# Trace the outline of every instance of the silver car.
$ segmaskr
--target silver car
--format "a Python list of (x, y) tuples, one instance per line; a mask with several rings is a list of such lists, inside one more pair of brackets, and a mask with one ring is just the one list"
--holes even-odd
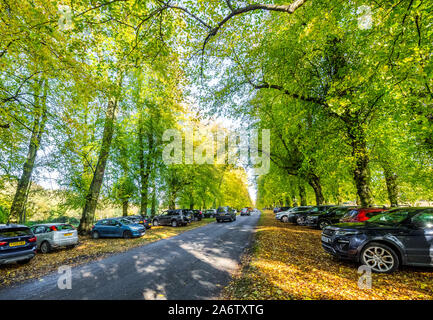
[(48, 224), (40, 224), (32, 226), (31, 228), (37, 239), (37, 249), (43, 253), (49, 253), (52, 249), (62, 247), (74, 247), (78, 242), (78, 235), (77, 231), (73, 226), (69, 224), (59, 223), (52, 223)]

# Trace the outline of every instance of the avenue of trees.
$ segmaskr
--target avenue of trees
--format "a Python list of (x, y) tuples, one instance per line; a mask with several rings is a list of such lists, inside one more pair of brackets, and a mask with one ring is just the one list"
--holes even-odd
[(67, 0), (63, 1), (25, 0), (19, 2), (4, 0), (0, 2), (0, 172), (2, 189), (12, 188), (13, 192), (0, 199), (0, 213), (4, 220), (25, 221), (28, 204), (32, 201), (32, 187), (51, 172), (59, 189), (62, 207), (81, 211), (79, 232), (88, 232), (102, 198), (121, 208), (124, 215), (133, 204), (141, 213), (156, 212), (158, 207), (172, 208), (176, 207), (207, 208), (225, 204), (239, 207), (250, 205), (245, 170), (225, 165), (167, 165), (162, 162), (163, 132), (167, 129), (200, 126), (203, 119), (221, 116), (238, 118), (243, 128), (271, 129), (270, 173), (257, 177), (258, 205), (322, 203), (340, 203), (354, 199), (363, 207), (379, 203), (394, 206), (419, 200), (433, 200), (433, 61), (433, 2), (424, 0), (334, 1), (327, 0), (253, 1), (214, 0), (210, 1), (138, 0)]

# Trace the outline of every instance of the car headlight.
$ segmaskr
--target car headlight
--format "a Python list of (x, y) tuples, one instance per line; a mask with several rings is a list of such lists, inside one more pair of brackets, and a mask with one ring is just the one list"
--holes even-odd
[(337, 230), (335, 233), (335, 235), (343, 235), (341, 236), (354, 235), (359, 234), (359, 232), (357, 231), (349, 231), (341, 230)]

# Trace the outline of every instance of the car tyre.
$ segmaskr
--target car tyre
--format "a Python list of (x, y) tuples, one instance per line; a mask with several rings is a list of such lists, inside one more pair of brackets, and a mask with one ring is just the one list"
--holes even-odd
[(44, 254), (49, 253), (51, 250), (51, 246), (49, 242), (48, 241), (44, 241), (44, 243), (43, 241), (40, 247), (40, 251)]
[(153, 226), (158, 226), (159, 224), (158, 220), (153, 220), (152, 223)]
[(320, 220), (318, 224), (319, 229), (323, 230), (325, 227), (330, 225), (329, 221), (325, 220)]
[(373, 272), (378, 273), (391, 273), (397, 270), (399, 266), (400, 262), (398, 256), (394, 250), (388, 246), (384, 244), (375, 242), (371, 242), (364, 247), (361, 253), (360, 258), (362, 264), (370, 267)]
[(95, 231), (93, 231), (92, 234), (92, 238), (95, 239), (99, 239), (100, 237), (99, 232)]
[(123, 238), (125, 239), (129, 239), (133, 236), (132, 235), (131, 231), (126, 230), (126, 231), (123, 232)]
[(171, 223), (172, 228), (173, 227), (177, 227), (178, 225), (177, 221), (175, 220), (174, 219)]
[(283, 216), (281, 219), (281, 221), (285, 223), (289, 222), (289, 220), (287, 216)]

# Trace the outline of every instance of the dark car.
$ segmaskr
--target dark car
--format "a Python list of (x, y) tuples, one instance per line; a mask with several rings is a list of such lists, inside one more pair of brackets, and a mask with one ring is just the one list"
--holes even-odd
[(323, 230), (326, 226), (334, 224), (339, 223), (341, 218), (350, 210), (357, 208), (355, 207), (340, 206), (338, 207), (332, 207), (328, 209), (328, 210), (324, 212), (320, 212), (311, 214), (306, 217), (306, 225), (311, 227), (318, 228)]
[(367, 220), (381, 213), (387, 209), (385, 208), (354, 208), (346, 213), (340, 220), (340, 222), (362, 222)]
[(143, 225), (146, 229), (150, 229), (151, 227), (151, 220), (150, 218), (139, 215), (134, 215), (132, 216), (128, 216), (124, 217), (124, 218), (129, 220), (134, 223)]
[(190, 210), (191, 212), (192, 219), (195, 221), (201, 221), (203, 217), (202, 211), (200, 210), (199, 210), (193, 209), (195, 210)]
[(11, 225), (0, 225), (0, 264), (4, 264), (16, 262), (22, 264), (28, 263), (35, 255), (37, 247), (36, 238), (30, 228), (22, 225), (9, 224)]
[(315, 206), (307, 210), (295, 213), (294, 220), (293, 222), (299, 225), (306, 225), (306, 220), (308, 215), (312, 214), (321, 213), (325, 212), (331, 208), (335, 206), (333, 205), (322, 205), (318, 206)]
[(152, 225), (154, 226), (165, 225), (169, 225), (175, 227), (187, 225), (190, 220), (190, 218), (187, 213), (186, 210), (181, 209), (177, 209), (175, 210), (168, 210), (166, 211), (162, 214), (154, 217), (152, 221)]
[(277, 219), (283, 222), (295, 222), (296, 220), (295, 215), (296, 213), (306, 211), (312, 208), (312, 206), (300, 206), (298, 207), (294, 207), (289, 209), (285, 211), (278, 212), (275, 217)]
[(368, 266), (375, 272), (384, 273), (390, 273), (394, 271), (401, 265), (426, 266), (433, 266), (433, 208), (397, 208), (375, 216), (364, 222), (352, 223), (340, 223), (336, 225), (325, 227), (322, 233), (322, 246), (326, 252), (343, 259), (350, 259)]
[(219, 223), (225, 221), (229, 221), (231, 222), (236, 220), (236, 213), (234, 209), (230, 207), (226, 206), (224, 207), (220, 207), (217, 209), (216, 220)]
[(240, 214), (242, 216), (250, 216), (251, 214), (252, 209), (250, 208), (244, 207), (246, 208), (241, 209)]
[(209, 209), (205, 211), (203, 215), (206, 218), (214, 218), (216, 215), (216, 209)]
[(121, 217), (123, 218), (112, 218), (102, 219), (98, 221), (94, 225), (91, 230), (91, 235), (93, 239), (97, 239), (101, 237), (122, 237), (126, 239), (134, 237), (140, 237), (144, 235), (146, 230), (144, 226), (139, 224), (134, 223), (128, 219)]

